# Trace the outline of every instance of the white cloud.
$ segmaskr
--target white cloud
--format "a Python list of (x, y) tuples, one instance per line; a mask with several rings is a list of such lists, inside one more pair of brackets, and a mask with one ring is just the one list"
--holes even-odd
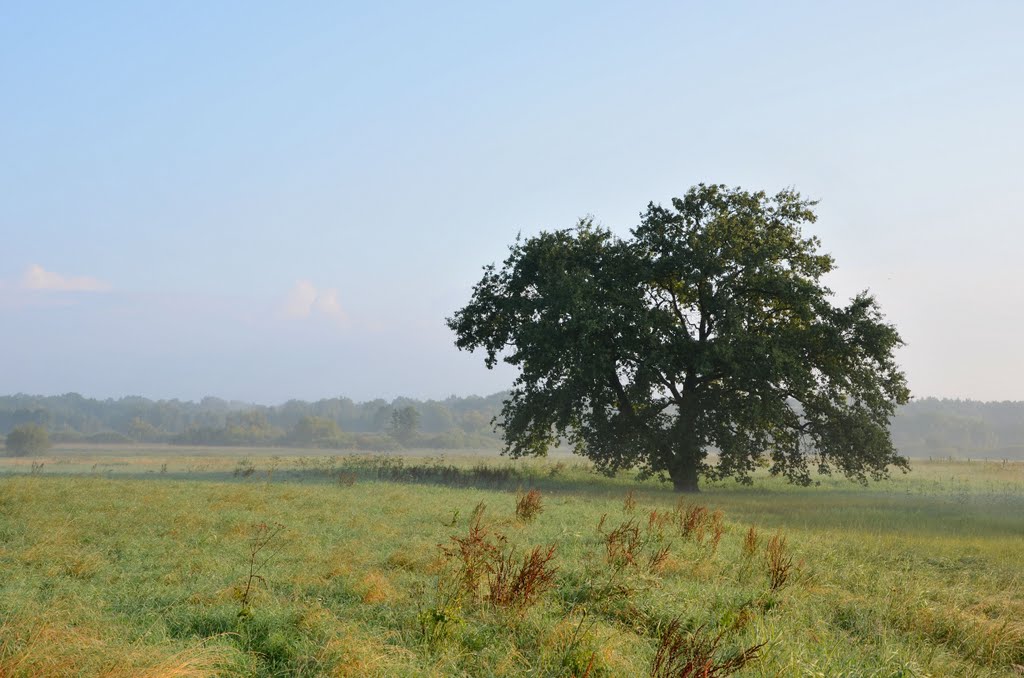
[(338, 299), (338, 291), (332, 288), (318, 289), (310, 280), (299, 280), (294, 286), (289, 294), (284, 307), (285, 314), (291, 318), (304, 319), (316, 315), (327, 317), (340, 322), (346, 321), (347, 317)]
[(346, 320), (346, 316), (338, 300), (338, 292), (334, 289), (326, 289), (319, 292), (315, 304), (316, 310), (325, 315), (340, 321)]
[(38, 264), (33, 264), (24, 273), (21, 280), (21, 287), (26, 290), (60, 292), (101, 292), (110, 290), (111, 286), (107, 283), (92, 277), (84, 276), (65, 276), (56, 272), (48, 271)]
[(289, 294), (284, 310), (289, 317), (300, 318), (306, 318), (311, 314), (313, 306), (317, 299), (317, 291), (314, 285), (309, 281), (303, 280), (297, 282)]

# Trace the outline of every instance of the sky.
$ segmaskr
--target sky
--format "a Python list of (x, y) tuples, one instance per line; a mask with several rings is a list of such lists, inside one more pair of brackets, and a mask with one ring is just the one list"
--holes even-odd
[(1024, 401), (1024, 275), (1017, 261), (1024, 252), (1024, 39), (1024, 2), (298, 3), (190, 2), (0, 3), (0, 392), (197, 399), (207, 395), (265, 403), (338, 396), (435, 398), (499, 391), (515, 378), (509, 367), (488, 371), (481, 356), (458, 352), (443, 320), (466, 302), (484, 264), (502, 260), (516, 235), (568, 227), (585, 214), (625, 236), (649, 201), (665, 203), (700, 181), (774, 192), (790, 186), (821, 202), (812, 228), (839, 266), (827, 281), (841, 300), (869, 288), (908, 343), (898, 354), (914, 395)]

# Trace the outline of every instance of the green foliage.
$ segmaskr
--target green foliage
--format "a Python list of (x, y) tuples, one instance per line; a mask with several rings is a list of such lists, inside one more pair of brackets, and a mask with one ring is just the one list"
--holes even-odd
[(9, 456), (26, 456), (43, 452), (50, 448), (51, 444), (47, 430), (38, 424), (29, 423), (18, 426), (8, 433), (5, 440), (5, 447)]
[(388, 431), (391, 436), (402, 445), (408, 445), (415, 440), (420, 420), (420, 414), (414, 406), (407, 406), (400, 409), (394, 410), (391, 415)]
[(136, 416), (132, 421), (128, 429), (128, 435), (136, 441), (149, 442), (156, 442), (164, 440), (165, 436), (158, 428), (151, 423)]
[(309, 416), (304, 416), (296, 424), (289, 435), (290, 441), (298, 446), (307, 447), (331, 447), (341, 439), (342, 431), (335, 421), (323, 417)]
[[(832, 257), (819, 251), (819, 240), (802, 235), (801, 225), (815, 221), (811, 203), (788, 189), (774, 196), (699, 184), (666, 208), (651, 203), (629, 239), (622, 240), (586, 218), (573, 228), (516, 241), (502, 267), (487, 266), (468, 304), (447, 321), (461, 350), (483, 349), (488, 368), (501, 359), (520, 370), (499, 421), (511, 456), (542, 455), (563, 438), (607, 473), (638, 466), (644, 473), (670, 475), (677, 490), (696, 490), (698, 474), (748, 481), (758, 462), (767, 455), (772, 472), (800, 484), (810, 483), (810, 473), (837, 470), (856, 480), (885, 477), (888, 466), (908, 467), (893, 447), (887, 427), (896, 407), (910, 396), (892, 352), (903, 343), (894, 327), (885, 323), (875, 300), (865, 292), (838, 308), (820, 279), (834, 267)], [(719, 452), (717, 465), (706, 463), (711, 448)]]

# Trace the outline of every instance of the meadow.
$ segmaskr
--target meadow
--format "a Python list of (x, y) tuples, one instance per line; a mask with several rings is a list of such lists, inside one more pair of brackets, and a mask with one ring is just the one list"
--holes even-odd
[(0, 676), (491, 676), (1007, 676), (1024, 675), (1024, 462), (913, 460), (913, 472), (864, 487), (839, 478), (820, 478), (817, 486), (800, 489), (760, 474), (752, 487), (729, 481), (705, 483), (701, 495), (680, 497), (658, 481), (600, 477), (574, 456), (515, 462), (489, 453), (448, 456), (314, 455), (308, 450), (83, 446), (58, 448), (39, 458), (0, 458)]

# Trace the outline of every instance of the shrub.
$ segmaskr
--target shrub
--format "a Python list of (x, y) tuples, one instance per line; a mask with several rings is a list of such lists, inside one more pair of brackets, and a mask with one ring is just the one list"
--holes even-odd
[(119, 432), (113, 431), (101, 431), (94, 433), (85, 435), (81, 437), (81, 442), (97, 444), (136, 444), (136, 440)]
[(26, 456), (43, 452), (51, 447), (48, 433), (44, 427), (33, 423), (29, 423), (17, 426), (6, 435), (5, 446), (9, 456)]

